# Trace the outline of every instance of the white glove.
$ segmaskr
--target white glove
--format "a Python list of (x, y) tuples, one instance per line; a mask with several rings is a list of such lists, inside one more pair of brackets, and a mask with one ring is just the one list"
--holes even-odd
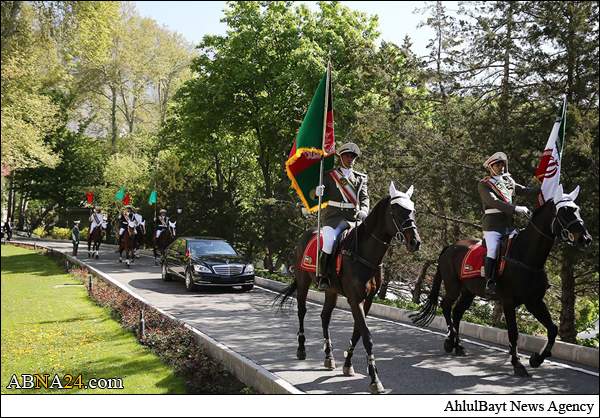
[(530, 217), (531, 217), (531, 211), (525, 206), (515, 206), (515, 212), (525, 214), (525, 216)]
[(367, 214), (363, 211), (358, 211), (356, 214), (356, 218), (362, 221), (367, 217)]
[(326, 186), (322, 185), (316, 187), (316, 196), (318, 197), (323, 196), (325, 187)]

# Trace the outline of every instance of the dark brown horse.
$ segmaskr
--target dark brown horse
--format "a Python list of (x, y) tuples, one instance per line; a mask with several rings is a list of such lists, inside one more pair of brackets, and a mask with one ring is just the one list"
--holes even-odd
[[(99, 259), (99, 248), (102, 240), (105, 234), (104, 233), (102, 226), (96, 226), (92, 232), (88, 237), (88, 257)], [(93, 248), (92, 245), (92, 240), (93, 242)]]
[(177, 221), (173, 222), (169, 221), (168, 227), (163, 230), (158, 239), (154, 238), (154, 244), (153, 249), (155, 261), (155, 265), (159, 265), (160, 263), (158, 259), (158, 251), (160, 251), (161, 257), (161, 261), (165, 254), (165, 250), (173, 241), (175, 239), (176, 233), (175, 233)]
[[(515, 375), (520, 376), (530, 376), (520, 361), (517, 351), (518, 332), (516, 318), (516, 308), (523, 304), (548, 331), (548, 341), (540, 353), (533, 354), (529, 361), (532, 367), (539, 367), (546, 357), (550, 357), (558, 330), (551, 317), (543, 298), (548, 287), (548, 280), (544, 267), (556, 237), (581, 249), (587, 249), (593, 241), (580, 216), (578, 207), (574, 202), (580, 188), (565, 196), (561, 185), (556, 196), (535, 211), (529, 225), (514, 238), (509, 255), (504, 257), (506, 264), (503, 275), (499, 279), (499, 289), (493, 298), (502, 304), (507, 325), (510, 345), (509, 352)], [(466, 356), (468, 351), (460, 344), (459, 330), (460, 322), (464, 313), (470, 306), (475, 296), (484, 297), (485, 280), (482, 276), (461, 280), (459, 274), (463, 258), (469, 249), (480, 241), (475, 239), (466, 239), (444, 248), (439, 257), (438, 267), (430, 295), (427, 302), (421, 309), (420, 313), (411, 315), (413, 322), (425, 326), (433, 320), (438, 303), (441, 284), (443, 279), (446, 292), (441, 304), (442, 310), (447, 323), (448, 337), (444, 343), (445, 350), (449, 353), (455, 350), (457, 355)], [(459, 296), (460, 298), (453, 310), (452, 307)]]
[[(324, 342), (325, 360), (324, 365), (329, 369), (335, 369), (332, 344), (329, 333), (329, 324), (333, 310), (336, 305), (339, 293), (344, 293), (351, 308), (354, 321), (354, 330), (348, 347), (345, 353), (344, 375), (351, 377), (354, 373), (351, 359), (356, 345), (361, 337), (367, 354), (368, 371), (371, 378), (370, 389), (371, 393), (381, 393), (385, 390), (378, 377), (373, 350), (373, 339), (366, 323), (366, 317), (372, 304), (373, 299), (381, 286), (380, 266), (391, 242), (395, 238), (401, 243), (405, 243), (410, 252), (418, 251), (421, 243), (414, 218), (414, 203), (410, 200), (413, 190), (412, 186), (406, 193), (396, 191), (392, 182), (389, 195), (380, 200), (362, 224), (355, 228), (349, 233), (343, 256), (341, 269), (339, 275), (339, 287), (333, 279), (331, 289), (326, 292), (324, 306), (321, 313)], [(297, 298), (299, 323), (297, 358), (303, 361), (306, 357), (304, 326), (304, 319), (306, 312), (306, 300), (310, 284), (315, 281), (315, 273), (295, 268), (294, 273), (294, 282), (283, 290), (278, 297), (280, 307), (283, 308), (287, 299), (295, 294)], [(316, 232), (316, 227), (305, 232), (299, 241), (296, 253), (296, 267), (300, 262), (306, 245)]]
[(132, 261), (134, 261), (135, 235), (135, 221), (128, 221), (128, 227), (124, 231), (120, 242), (119, 249), (119, 262), (122, 262), (122, 254), (125, 250), (127, 268), (129, 268)]

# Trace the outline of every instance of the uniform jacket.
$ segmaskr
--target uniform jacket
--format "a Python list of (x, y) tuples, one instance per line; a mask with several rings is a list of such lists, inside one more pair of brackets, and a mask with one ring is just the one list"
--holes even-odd
[(169, 226), (169, 222), (170, 222), (169, 218), (166, 216), (162, 217), (160, 216), (156, 218), (156, 226), (157, 230), (161, 230), (165, 229)]
[[(323, 225), (335, 228), (339, 225), (340, 221), (347, 220), (352, 227), (356, 221), (355, 215), (357, 211), (354, 207), (350, 208), (341, 208), (328, 204), (323, 213)], [(370, 203), (367, 186), (368, 175), (354, 171), (348, 179), (351, 184), (358, 190), (358, 198), (359, 210), (363, 211), (368, 214)], [(332, 171), (337, 170), (342, 171), (338, 168), (324, 173), (323, 184), (325, 187), (325, 192), (329, 202), (346, 203), (351, 203), (339, 188), (337, 184), (331, 175)]]
[(75, 242), (79, 242), (80, 240), (80, 234), (79, 227), (76, 225), (72, 230), (72, 240)]
[(128, 222), (130, 221), (134, 221), (135, 219), (133, 211), (128, 213), (125, 213), (121, 214), (120, 219), (120, 221), (122, 225), (122, 227), (128, 227)]
[[(495, 231), (504, 234), (514, 229), (514, 210), (516, 206), (512, 202), (512, 196), (538, 196), (541, 186), (537, 186), (528, 188), (516, 183), (508, 173), (500, 177), (500, 180), (496, 186), (492, 185), (495, 178), (486, 177), (479, 182), (478, 187), (479, 194), (481, 198), (484, 211), (482, 226), (482, 231)], [(497, 213), (485, 213), (485, 212), (493, 209), (501, 211)], [(507, 196), (500, 193), (503, 188), (508, 191)]]

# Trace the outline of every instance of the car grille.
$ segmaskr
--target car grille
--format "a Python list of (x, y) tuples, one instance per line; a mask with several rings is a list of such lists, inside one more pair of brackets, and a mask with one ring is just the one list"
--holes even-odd
[(241, 274), (244, 268), (244, 265), (214, 265), (216, 266), (212, 266), (216, 274), (223, 276), (232, 276)]

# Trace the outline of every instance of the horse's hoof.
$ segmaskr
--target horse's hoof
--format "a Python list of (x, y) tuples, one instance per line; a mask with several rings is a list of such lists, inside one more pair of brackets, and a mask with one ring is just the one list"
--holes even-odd
[(348, 367), (347, 366), (343, 366), (343, 372), (344, 376), (354, 376), (355, 374), (355, 372), (353, 367), (352, 365)]
[(456, 348), (456, 355), (465, 357), (468, 356), (468, 352), (467, 351), (464, 347), (460, 346)]
[(519, 364), (520, 365), (514, 366), (514, 372), (515, 376), (522, 377), (530, 377), (529, 373), (527, 371), (523, 365)]
[(301, 360), (305, 360), (306, 358), (306, 351), (304, 350), (299, 350), (298, 348), (297, 353), (297, 359)]
[(529, 363), (531, 367), (536, 368), (540, 366), (544, 360), (538, 353), (534, 353), (529, 359)]
[(335, 362), (334, 358), (326, 358), (324, 361), (324, 367), (330, 370), (332, 370), (336, 368)]
[(119, 260), (120, 264), (122, 261), (120, 258)]
[(381, 394), (385, 392), (385, 390), (381, 382), (375, 382), (377, 383), (372, 383), (370, 386), (370, 393), (373, 394)]
[(95, 258), (98, 259), (99, 259), (99, 256), (97, 254)]
[(453, 346), (451, 342), (447, 339), (444, 342), (444, 349), (447, 353), (451, 353), (453, 350)]

